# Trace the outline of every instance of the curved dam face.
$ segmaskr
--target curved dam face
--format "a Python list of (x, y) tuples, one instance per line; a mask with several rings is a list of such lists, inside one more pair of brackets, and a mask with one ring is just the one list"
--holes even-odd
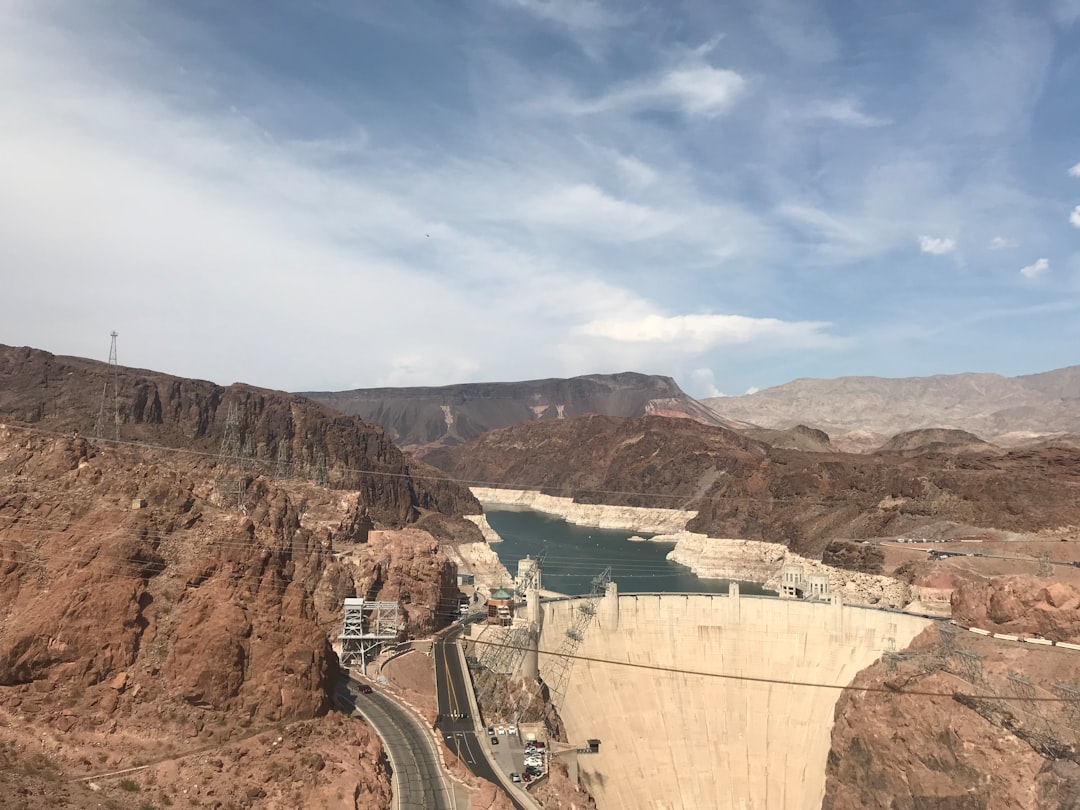
[[(601, 740), (599, 754), (578, 756), (581, 779), (603, 809), (677, 810), (683, 808), (754, 810), (820, 808), (825, 788), (825, 768), (838, 690), (767, 683), (659, 671), (578, 660), (574, 662), (561, 713), (571, 743), (583, 746), (589, 737)], [(886, 650), (904, 648), (930, 621), (919, 617), (840, 605), (734, 595), (618, 595), (613, 587), (600, 602), (577, 655), (654, 666), (751, 677), (845, 685)], [(540, 649), (557, 649), (584, 599), (544, 603)], [(550, 655), (539, 655), (540, 672), (551, 671)]]

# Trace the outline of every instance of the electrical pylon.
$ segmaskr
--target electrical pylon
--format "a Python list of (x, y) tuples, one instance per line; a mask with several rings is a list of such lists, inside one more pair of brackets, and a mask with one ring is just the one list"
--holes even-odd
[(120, 421), (119, 414), (118, 381), (117, 340), (118, 334), (115, 330), (110, 333), (111, 339), (108, 366), (94, 432), (95, 439), (103, 439), (106, 428), (106, 409), (108, 401), (108, 390), (111, 381), (113, 390), (112, 405), (114, 429), (113, 439), (118, 442)]
[(550, 700), (557, 707), (561, 707), (565, 696), (565, 692), (574, 663), (574, 656), (584, 637), (584, 633), (595, 617), (597, 610), (597, 604), (604, 594), (611, 579), (611, 567), (609, 566), (599, 575), (593, 578), (590, 595), (576, 603), (576, 614), (572, 626), (568, 628), (559, 648), (548, 660), (549, 666), (547, 672), (542, 674), (543, 680), (548, 687)]
[(277, 452), (277, 456), (274, 477), (279, 480), (290, 478), (289, 446), (287, 440), (283, 439), (279, 441)]

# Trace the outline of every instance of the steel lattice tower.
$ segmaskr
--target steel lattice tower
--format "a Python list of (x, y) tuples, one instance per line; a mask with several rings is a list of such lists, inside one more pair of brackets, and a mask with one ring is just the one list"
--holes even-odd
[(562, 705), (574, 661), (573, 657), (582, 642), (586, 630), (595, 617), (597, 604), (605, 593), (607, 585), (611, 580), (611, 567), (609, 566), (599, 575), (593, 578), (591, 593), (577, 606), (577, 612), (572, 626), (567, 629), (565, 636), (557, 651), (549, 659), (549, 670), (543, 678), (549, 690), (550, 702), (558, 707)]
[(110, 334), (111, 339), (108, 366), (94, 432), (94, 436), (99, 439), (103, 439), (106, 427), (106, 410), (108, 399), (108, 390), (111, 381), (113, 390), (112, 404), (115, 442), (119, 440), (119, 428), (120, 427), (118, 389), (117, 332), (113, 330)]
[[(235, 402), (229, 403), (221, 448), (219, 454), (219, 462), (226, 470), (237, 464), (237, 477), (235, 493), (237, 508), (243, 509), (246, 492), (245, 469), (245, 454), (250, 456), (250, 442), (242, 443), (239, 424), (238, 410)], [(227, 488), (229, 483), (226, 473), (219, 482), (219, 487), (223, 490)]]
[(289, 444), (284, 438), (278, 444), (276, 465), (275, 468), (275, 478), (279, 480), (290, 478)]

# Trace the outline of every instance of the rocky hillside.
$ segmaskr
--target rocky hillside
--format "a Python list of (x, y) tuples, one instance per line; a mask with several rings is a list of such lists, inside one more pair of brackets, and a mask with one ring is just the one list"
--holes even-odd
[(360, 491), (373, 517), (399, 527), (417, 519), (425, 511), (453, 514), (478, 512), (478, 505), (466, 489), (445, 480), (421, 462), (406, 457), (380, 427), (337, 412), (296, 395), (237, 384), (228, 387), (137, 369), (119, 368), (114, 386), (106, 364), (80, 358), (56, 356), (40, 350), (0, 346), (0, 419), (24, 423), (52, 432), (92, 436), (104, 396), (106, 420), (105, 436), (216, 455), (222, 450), (230, 409), (237, 414), (235, 453), (244, 455), (248, 471), (325, 481), (329, 487)]
[[(47, 807), (47, 796), (70, 795), (73, 806), (390, 807), (390, 773), (378, 739), (363, 723), (332, 711), (339, 670), (330, 643), (340, 625), (342, 599), (353, 596), (401, 600), (404, 632), (421, 634), (443, 625), (457, 570), (425, 527), (446, 537), (480, 539), (479, 530), (459, 513), (478, 509), (469, 492), (450, 481), (413, 476), (434, 471), (403, 456), (380, 429), (294, 396), (240, 386), (225, 387), (129, 369), (119, 370), (120, 443), (88, 438), (104, 381), (104, 365), (25, 349), (0, 350), (0, 730), (0, 790), (26, 798), (19, 807)], [(250, 437), (251, 453), (243, 460), (218, 458), (227, 411), (236, 410), (241, 446)], [(286, 448), (284, 476), (275, 480), (279, 446)], [(62, 787), (77, 777), (89, 777), (94, 788)], [(144, 764), (146, 768), (114, 777), (109, 772)], [(384, 530), (366, 543), (369, 528)]]
[(1080, 483), (1080, 453), (1064, 448), (1014, 451), (1000, 456), (920, 455), (912, 458), (782, 450), (728, 430), (688, 421), (655, 418), (623, 419), (595, 416), (555, 422), (537, 422), (488, 433), (463, 445), (431, 453), (426, 460), (459, 478), (536, 489), (590, 503), (695, 509), (700, 513), (687, 528), (719, 537), (736, 537), (782, 542), (804, 556), (819, 557), (832, 538), (859, 538), (903, 534), (930, 523), (943, 521), (1021, 531), (1080, 524), (1080, 507), (1075, 494)]
[(433, 387), (361, 389), (341, 392), (310, 392), (303, 395), (344, 413), (354, 415), (384, 427), (393, 439), (406, 450), (423, 451), (433, 446), (456, 445), (490, 430), (526, 422), (556, 420), (590, 414), (617, 416), (642, 416), (648, 414), (687, 418), (714, 425), (728, 423), (685, 394), (671, 378), (628, 372), (608, 375), (598, 374), (565, 379), (549, 379), (518, 382), (480, 383)]
[[(950, 808), (978, 810), (1056, 810), (1076, 807), (1080, 789), (1080, 735), (1076, 653), (1058, 648), (992, 640), (947, 626), (926, 630), (908, 649), (862, 671), (837, 703), (823, 810), (855, 810), (863, 808)], [(1011, 589), (1034, 594), (1046, 588), (1046, 582), (1012, 580)], [(991, 602), (995, 597), (989, 592), (982, 597), (968, 594), (976, 602)], [(1013, 632), (1035, 632), (1036, 626), (1013, 625)]]
[(900, 379), (869, 377), (845, 377), (831, 380), (801, 379), (744, 396), (706, 399), (702, 402), (724, 418), (749, 422), (764, 428), (785, 429), (801, 423), (827, 431), (837, 447), (853, 450), (871, 450), (896, 433), (926, 428), (947, 428), (967, 431), (995, 444), (1012, 446), (1029, 442), (1040, 436), (1080, 432), (1080, 365), (1048, 372), (1010, 378), (994, 374), (962, 374)]
[(878, 448), (875, 452), (881, 454), (912, 456), (936, 453), (941, 454), (997, 454), (1001, 452), (999, 448), (966, 431), (937, 428), (909, 431), (895, 435)]

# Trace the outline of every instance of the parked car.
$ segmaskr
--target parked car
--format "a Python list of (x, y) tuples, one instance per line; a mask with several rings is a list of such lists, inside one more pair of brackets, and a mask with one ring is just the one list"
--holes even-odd
[(492, 736), (488, 739), (490, 739), (492, 745), (497, 745), (499, 744), (499, 740), (497, 736)]
[(498, 726), (497, 727), (497, 734), (502, 735), (506, 734), (506, 730), (504, 726), (500, 725)]
[(515, 771), (510, 774), (511, 782), (518, 783), (522, 781), (521, 775)]
[(516, 726), (512, 725), (510, 725), (507, 729), (507, 733), (511, 735), (517, 735), (517, 730)]
[(489, 726), (488, 728), (487, 726), (487, 733), (491, 736), (495, 736), (496, 732), (495, 733), (495, 729), (493, 726)]

